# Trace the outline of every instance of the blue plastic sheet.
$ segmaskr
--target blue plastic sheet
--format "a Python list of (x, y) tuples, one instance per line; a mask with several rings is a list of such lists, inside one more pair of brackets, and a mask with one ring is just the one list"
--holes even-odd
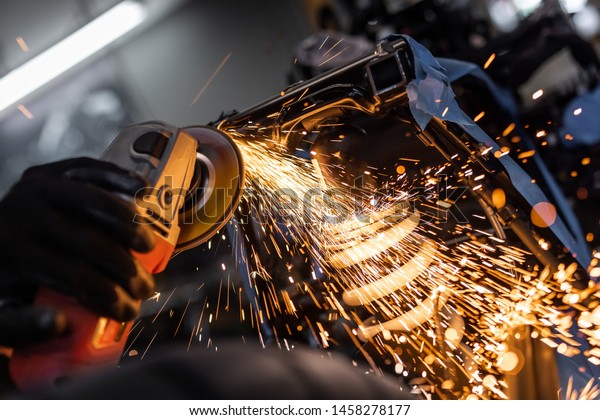
[[(457, 103), (448, 78), (446, 70), (434, 56), (424, 47), (409, 36), (402, 36), (409, 45), (414, 55), (415, 79), (409, 83), (407, 89), (410, 110), (419, 127), (424, 130), (431, 119), (435, 117), (458, 124), (473, 138), (491, 148), (492, 153), (501, 149), (497, 143), (488, 136), (469, 116), (464, 113)], [(499, 160), (506, 170), (514, 186), (532, 207), (539, 203), (546, 202), (551, 202), (537, 184), (533, 183), (531, 178), (509, 155), (502, 155)], [(570, 232), (561, 218), (557, 217), (555, 222), (549, 227), (562, 243), (585, 268), (589, 265), (591, 258), (587, 249), (578, 242)], [(464, 68), (463, 72), (469, 71), (468, 67)]]
[[(518, 105), (511, 91), (500, 87), (496, 84), (482, 68), (475, 64), (453, 59), (437, 58), (438, 62), (446, 69), (446, 74), (451, 84), (463, 77), (468, 76), (474, 77), (484, 83), (493, 96), (496, 101), (506, 113), (516, 120), (518, 112)], [(566, 197), (540, 155), (536, 153), (532, 159), (543, 178), (556, 206), (558, 207), (577, 243), (578, 251), (588, 253), (587, 246), (584, 235), (578, 220)], [(518, 125), (514, 132), (521, 136), (524, 145), (530, 150), (536, 150), (535, 144), (527, 134)]]

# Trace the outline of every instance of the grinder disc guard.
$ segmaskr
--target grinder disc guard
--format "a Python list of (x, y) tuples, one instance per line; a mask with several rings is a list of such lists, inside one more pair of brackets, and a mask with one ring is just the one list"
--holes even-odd
[(244, 180), (244, 170), (242, 156), (237, 146), (227, 135), (213, 128), (205, 126), (191, 126), (182, 129), (195, 138), (198, 143), (195, 177), (180, 214), (180, 225), (181, 229), (175, 251), (179, 252), (196, 246), (208, 240), (220, 229), (225, 225), (235, 210), (241, 198)]

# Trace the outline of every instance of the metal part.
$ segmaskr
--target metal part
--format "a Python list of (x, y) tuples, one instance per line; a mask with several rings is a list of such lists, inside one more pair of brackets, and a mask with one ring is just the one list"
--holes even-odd
[[(495, 239), (502, 243), (511, 241), (528, 250), (527, 263), (530, 268), (539, 265), (552, 275), (562, 267), (576, 265), (581, 270), (586, 257), (569, 244), (570, 234), (565, 228), (560, 214), (552, 226), (533, 226), (529, 217), (536, 202), (549, 202), (542, 191), (536, 189), (525, 171), (509, 156), (504, 156), (497, 144), (481, 129), (482, 135), (463, 124), (443, 118), (453, 103), (448, 102), (438, 106), (439, 114), (431, 113), (428, 122), (422, 125), (417, 122), (419, 108), (414, 113), (415, 80), (422, 81), (430, 76), (413, 54), (412, 45), (401, 37), (393, 37), (384, 41), (371, 53), (305, 82), (297, 83), (277, 96), (245, 111), (224, 117), (218, 124), (218, 129), (247, 142), (265, 141), (265, 148), (278, 147), (296, 156), (312, 160), (311, 153), (322, 155), (318, 142), (324, 140), (330, 127), (366, 126), (370, 124), (380, 127), (403, 124), (412, 127), (414, 131), (398, 134), (387, 144), (366, 141), (361, 146), (362, 155), (369, 155), (369, 149), (380, 147), (380, 152), (388, 153), (411, 137), (421, 140), (425, 153), (414, 156), (425, 159), (430, 156), (442, 157), (457, 184), (465, 185), (480, 212), (482, 207), (488, 220), (486, 228), (496, 233)], [(372, 301), (383, 300), (405, 279), (407, 284), (414, 276), (408, 269), (411, 264), (382, 272), (382, 278), (371, 277), (358, 288), (346, 287), (345, 293), (339, 293), (345, 309), (354, 310)], [(402, 317), (382, 316), (369, 326), (365, 320), (361, 333), (368, 342), (385, 339), (385, 332), (414, 330), (410, 321), (428, 319), (446, 303), (445, 294), (434, 295), (430, 290), (431, 299), (405, 306), (418, 308), (412, 313), (405, 311)], [(531, 348), (532, 357), (526, 360), (536, 372), (536, 380), (525, 387), (539, 398), (553, 398), (552, 391), (558, 389), (558, 381), (550, 362), (555, 355), (553, 351), (525, 337), (523, 342)], [(359, 258), (345, 258), (354, 250), (349, 245), (343, 253), (334, 254), (328, 263), (338, 272), (348, 268), (349, 263), (363, 263)], [(383, 253), (375, 244), (382, 245), (384, 236), (378, 235), (377, 241), (357, 240), (367, 249), (359, 255), (367, 259)], [(498, 206), (492, 199), (494, 190), (506, 191), (506, 203)], [(448, 337), (456, 338), (457, 351), (467, 349), (454, 329)], [(472, 173), (477, 173), (476, 182), (469, 182), (464, 174), (467, 166)], [(421, 271), (426, 271), (429, 261), (419, 257)], [(449, 82), (444, 79), (436, 87), (449, 89)], [(442, 103), (442, 94), (427, 98), (432, 101)], [(526, 394), (515, 387), (512, 397)], [(341, 159), (340, 154), (328, 150), (327, 155)], [(453, 242), (446, 242), (438, 236), (441, 246), (450, 246)], [(398, 243), (402, 238), (397, 232), (391, 237)], [(342, 232), (340, 243), (348, 234), (349, 230)], [(346, 165), (340, 170), (354, 174)], [(507, 265), (509, 271), (519, 267)], [(393, 304), (402, 305), (400, 299)], [(432, 67), (433, 71), (444, 72)], [(446, 300), (452, 304), (452, 297)]]

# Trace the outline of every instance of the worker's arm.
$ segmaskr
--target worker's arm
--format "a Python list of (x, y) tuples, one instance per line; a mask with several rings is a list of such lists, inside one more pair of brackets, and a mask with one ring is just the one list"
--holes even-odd
[(119, 194), (132, 196), (146, 185), (144, 181), (110, 163), (86, 158), (76, 158), (30, 168), (0, 202), (0, 346), (16, 348), (35, 344), (63, 334), (68, 328), (64, 316), (54, 308), (34, 306), (33, 301), (39, 287), (50, 288), (75, 297), (86, 307), (100, 315), (121, 321), (131, 320), (138, 314), (141, 300), (149, 297), (154, 289), (154, 279), (132, 256), (131, 251), (148, 252), (154, 245), (153, 236), (148, 226), (134, 223), (135, 209), (131, 203), (121, 198)]

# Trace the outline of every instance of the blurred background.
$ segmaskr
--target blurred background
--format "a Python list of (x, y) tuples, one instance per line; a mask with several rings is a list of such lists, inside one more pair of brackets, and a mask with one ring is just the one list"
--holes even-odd
[[(306, 15), (301, 3), (290, 1), (266, 1), (257, 7), (249, 2), (227, 0), (222, 2), (171, 0), (140, 1), (144, 16), (139, 25), (109, 46), (43, 86), (31, 95), (0, 111), (0, 189), (3, 193), (27, 166), (70, 156), (85, 155), (97, 157), (127, 122), (158, 119), (178, 125), (204, 124), (218, 117), (221, 112), (247, 107), (285, 88), (285, 72), (290, 63), (294, 47), (309, 31)], [(19, 2), (3, 1), (0, 19), (0, 74), (7, 74), (118, 4), (120, 0), (55, 0), (43, 2), (26, 0)], [(218, 75), (211, 80), (211, 75), (221, 66)]]
[[(520, 114), (533, 134), (544, 131), (544, 146), (561, 145), (560, 126), (554, 125), (571, 99), (595, 87), (599, 75), (595, 56), (600, 40), (599, 0), (265, 0), (258, 2), (235, 0), (85, 0), (13, 1), (1, 0), (0, 27), (0, 194), (4, 194), (27, 167), (73, 156), (98, 157), (125, 124), (158, 118), (179, 126), (205, 124), (232, 110), (242, 110), (275, 95), (290, 84), (309, 77), (371, 49), (375, 41), (394, 32), (411, 35), (438, 56), (466, 59), (486, 68), (498, 84), (516, 98)], [(223, 231), (207, 244), (178, 256), (160, 278), (160, 295), (145, 306), (145, 324), (133, 332), (127, 355), (133, 358), (143, 357), (153, 343), (180, 338), (189, 346), (193, 342), (207, 343), (210, 329), (239, 336), (254, 329), (251, 325), (240, 326), (242, 299), (240, 274), (232, 257), (230, 235)], [(16, 72), (73, 33), (125, 3), (131, 14), (111, 22), (100, 34), (118, 30), (117, 23), (125, 25), (113, 41), (49, 80), (33, 85), (30, 78), (17, 84)], [(598, 241), (598, 219), (591, 186), (600, 191), (600, 170), (591, 170), (599, 161), (587, 160), (585, 171), (578, 166), (598, 143), (595, 136), (568, 156), (555, 151), (549, 165), (575, 204), (582, 203), (581, 220), (588, 219), (589, 242)], [(326, 62), (313, 51), (327, 39), (344, 39), (346, 48)]]
[[(324, 28), (373, 41), (390, 33), (399, 32), (410, 34), (438, 55), (458, 55), (484, 46), (491, 37), (517, 30), (523, 21), (543, 9), (559, 10), (569, 16), (575, 32), (595, 43), (600, 23), (596, 0), (519, 0), (269, 0), (258, 3), (233, 0), (215, 2), (196, 0), (139, 0), (143, 15), (138, 25), (106, 47), (27, 95), (0, 108), (0, 193), (4, 193), (27, 166), (75, 155), (98, 156), (123, 125), (132, 121), (159, 119), (178, 125), (203, 124), (213, 120), (223, 111), (242, 110), (277, 93), (295, 79), (291, 76), (296, 50), (302, 40)], [(2, 1), (0, 20), (0, 76), (6, 75), (123, 1), (117, 0), (56, 0), (46, 1), (22, 0), (18, 2)], [(576, 71), (576, 66), (563, 65), (569, 59), (563, 48), (557, 48), (556, 55), (543, 62), (529, 84), (518, 88), (524, 91), (523, 97), (545, 85), (563, 87)]]

